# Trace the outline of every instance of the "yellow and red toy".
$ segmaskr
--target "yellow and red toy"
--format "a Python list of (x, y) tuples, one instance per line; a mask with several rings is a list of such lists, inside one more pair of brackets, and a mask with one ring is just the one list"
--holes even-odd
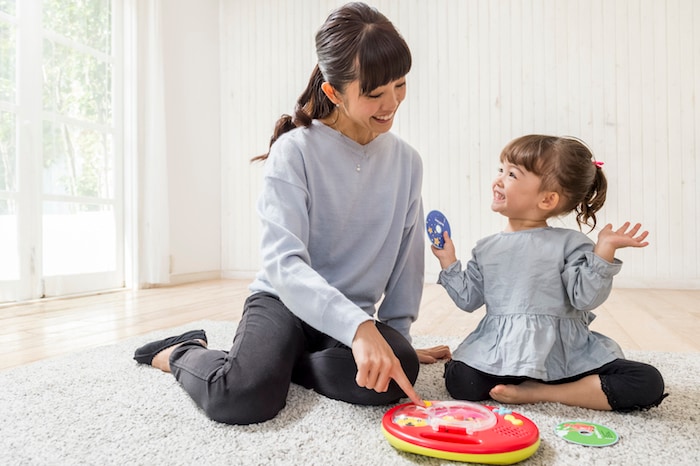
[(506, 408), (496, 407), (463, 401), (426, 401), (426, 407), (421, 407), (411, 403), (402, 404), (387, 411), (382, 420), (382, 431), (391, 445), (400, 450), (427, 456), (457, 461), (490, 464), (513, 464), (532, 456), (540, 445), (539, 429), (531, 420)]

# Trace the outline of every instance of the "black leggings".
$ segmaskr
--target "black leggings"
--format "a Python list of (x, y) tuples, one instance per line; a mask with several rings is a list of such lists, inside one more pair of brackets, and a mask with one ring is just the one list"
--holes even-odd
[[(359, 405), (378, 405), (394, 403), (406, 396), (395, 382), (391, 381), (387, 392), (381, 393), (358, 386), (355, 380), (357, 368), (350, 348), (302, 322), (277, 297), (264, 293), (257, 293), (248, 297), (230, 351), (206, 349), (195, 342), (188, 342), (175, 349), (169, 359), (172, 373), (196, 403), (211, 419), (228, 424), (252, 424), (272, 419), (285, 405), (290, 383), (294, 382), (328, 397)], [(394, 351), (411, 383), (415, 383), (419, 370), (418, 356), (412, 346), (399, 332), (384, 324), (376, 322), (377, 328)]]
[[(550, 384), (561, 384), (579, 380), (586, 376), (596, 374), (600, 377), (602, 389), (613, 411), (630, 411), (646, 409), (659, 405), (668, 394), (664, 394), (664, 382), (662, 376), (656, 368), (648, 364), (622, 359), (617, 359), (599, 368), (573, 377), (554, 381), (545, 382), (540, 380), (535, 381)], [(445, 381), (447, 389), (451, 396), (457, 399), (473, 401), (481, 401), (490, 399), (489, 391), (498, 384), (512, 384), (516, 385), (528, 380), (535, 380), (527, 377), (507, 376), (497, 376), (482, 372), (467, 365), (462, 362), (452, 360), (445, 363)]]

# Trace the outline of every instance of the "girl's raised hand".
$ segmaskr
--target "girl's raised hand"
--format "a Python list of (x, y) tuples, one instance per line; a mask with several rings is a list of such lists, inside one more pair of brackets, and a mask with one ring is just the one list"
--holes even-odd
[(598, 241), (593, 251), (602, 258), (611, 263), (614, 259), (614, 254), (617, 249), (628, 247), (646, 247), (649, 243), (645, 240), (650, 232), (646, 231), (639, 233), (642, 224), (638, 223), (630, 228), (631, 222), (625, 222), (619, 229), (613, 230), (612, 224), (608, 224), (598, 233)]

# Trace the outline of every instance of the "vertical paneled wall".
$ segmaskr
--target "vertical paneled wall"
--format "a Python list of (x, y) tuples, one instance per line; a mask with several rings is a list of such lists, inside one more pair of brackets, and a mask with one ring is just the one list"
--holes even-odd
[[(608, 201), (600, 216), (602, 224), (641, 221), (650, 232), (651, 245), (643, 250), (622, 249), (618, 255), (625, 263), (616, 286), (700, 288), (700, 190), (697, 185), (700, 168), (700, 116), (697, 105), (700, 82), (700, 27), (700, 3), (693, 0), (402, 0), (370, 1), (392, 20), (413, 50), (414, 66), (409, 76), (409, 91), (393, 129), (421, 152), (425, 165), (424, 194), (425, 210), (440, 209), (449, 217), (460, 257), (467, 260), (476, 239), (501, 229), (505, 220), (490, 211), (491, 185), (501, 148), (511, 139), (530, 132), (580, 136), (591, 147), (597, 159), (602, 161), (609, 180)], [(259, 228), (254, 205), (260, 187), (261, 165), (250, 165), (249, 158), (266, 151), (274, 123), (281, 113), (290, 112), (314, 65), (313, 35), (332, 8), (345, 2), (312, 0), (221, 0), (222, 64), (224, 265), (227, 276), (250, 276), (258, 267)], [(439, 269), (426, 246), (428, 280), (433, 281)], [(552, 224), (574, 226), (569, 219), (561, 219)]]

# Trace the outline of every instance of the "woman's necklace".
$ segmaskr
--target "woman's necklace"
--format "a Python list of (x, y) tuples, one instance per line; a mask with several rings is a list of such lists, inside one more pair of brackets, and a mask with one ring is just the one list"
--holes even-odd
[[(361, 170), (361, 165), (360, 161), (357, 161), (355, 164), (355, 171), (359, 173)], [(355, 154), (353, 154), (353, 158), (357, 158), (357, 155)]]
[[(340, 129), (337, 126), (340, 114), (340, 109), (336, 108), (335, 113), (336, 111), (336, 116), (334, 120), (328, 124), (331, 128), (343, 136), (356, 142), (360, 143), (346, 134)], [(355, 171), (359, 173), (362, 168), (361, 166), (362, 156), (357, 156), (359, 155), (353, 153), (353, 158), (359, 158), (361, 159), (355, 162)]]

